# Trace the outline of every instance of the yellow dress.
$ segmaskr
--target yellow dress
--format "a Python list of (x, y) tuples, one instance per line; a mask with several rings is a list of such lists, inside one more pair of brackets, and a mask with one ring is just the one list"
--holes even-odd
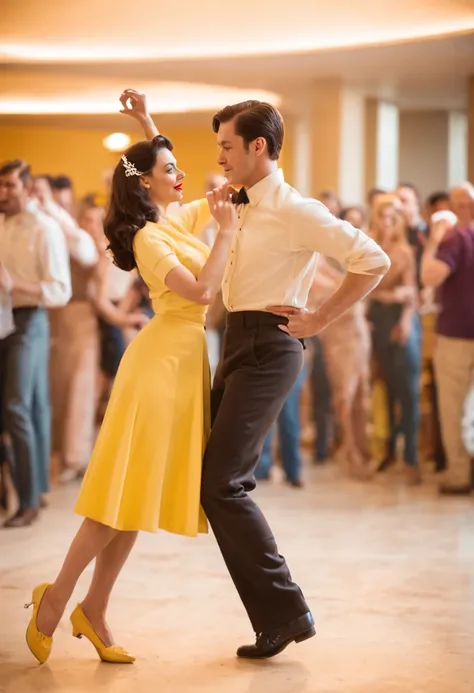
[(202, 458), (210, 427), (210, 376), (204, 327), (206, 307), (191, 302), (169, 291), (163, 281), (170, 269), (182, 264), (197, 277), (209, 254), (209, 248), (195, 236), (201, 232), (210, 217), (206, 199), (182, 206), (176, 216), (148, 224), (135, 235), (134, 252), (140, 274), (148, 286), (156, 315), (131, 343), (123, 356), (114, 384), (104, 420), (79, 495), (74, 512), (116, 529), (128, 531), (142, 530), (152, 532), (162, 529), (190, 537), (207, 531), (207, 522), (200, 504), (200, 491)]

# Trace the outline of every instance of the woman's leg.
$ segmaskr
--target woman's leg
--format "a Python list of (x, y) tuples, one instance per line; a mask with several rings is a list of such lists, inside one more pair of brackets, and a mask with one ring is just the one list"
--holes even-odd
[(411, 333), (406, 344), (398, 347), (396, 368), (396, 380), (399, 391), (399, 399), (401, 406), (401, 427), (405, 440), (404, 462), (411, 467), (416, 467), (418, 463), (418, 442), (420, 419), (420, 408), (419, 404), (420, 392), (421, 350), (420, 335), (418, 317), (416, 316), (413, 324)]
[(334, 416), (340, 435), (339, 445), (334, 458), (350, 473), (358, 474), (363, 465), (363, 460), (358, 452), (353, 421), (353, 410), (359, 377), (357, 372), (358, 366), (357, 354), (349, 343), (353, 335), (346, 330), (336, 335), (337, 339), (326, 338), (324, 343), (334, 407)]
[(368, 461), (372, 458), (368, 437), (369, 412), (368, 405), (370, 389), (368, 372), (361, 372), (358, 377), (358, 384), (353, 403), (352, 412), (352, 422), (356, 446), (363, 460)]
[(119, 531), (89, 519), (85, 519), (75, 537), (72, 543), (60, 572), (56, 579), (44, 595), (37, 617), (37, 626), (39, 631), (48, 636), (52, 636), (60, 620), (80, 576), (92, 560), (102, 552), (105, 548), (117, 535)]
[(386, 400), (389, 428), (389, 434), (385, 458), (382, 461), (379, 466), (378, 471), (385, 471), (392, 464), (396, 461), (396, 455), (397, 425), (395, 414), (395, 408), (397, 396), (396, 367), (395, 369), (397, 345), (382, 339), (379, 344), (374, 342), (374, 354), (377, 360), (379, 366), (381, 379), (385, 387), (386, 393)]
[(111, 593), (117, 579), (137, 539), (138, 532), (119, 532), (113, 539), (97, 556), (92, 581), (87, 594), (82, 603), (83, 611), (98, 635), (106, 647), (113, 645), (113, 640), (106, 624), (106, 611)]

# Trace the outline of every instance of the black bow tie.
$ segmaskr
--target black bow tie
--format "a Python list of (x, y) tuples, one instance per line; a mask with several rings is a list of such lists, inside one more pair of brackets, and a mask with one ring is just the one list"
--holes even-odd
[(232, 202), (236, 205), (244, 204), (249, 204), (249, 199), (246, 191), (244, 187), (242, 187), (237, 193), (237, 191), (232, 194)]

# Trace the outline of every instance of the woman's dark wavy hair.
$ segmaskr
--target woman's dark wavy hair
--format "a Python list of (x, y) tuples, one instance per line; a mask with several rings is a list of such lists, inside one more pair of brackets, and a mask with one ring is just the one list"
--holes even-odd
[[(149, 221), (154, 222), (158, 221), (159, 213), (157, 208), (150, 198), (148, 190), (140, 184), (140, 176), (132, 175), (127, 177), (124, 164), (122, 159), (117, 165), (113, 174), (111, 196), (109, 206), (104, 224), (104, 232), (108, 242), (108, 249), (112, 252), (114, 264), (123, 270), (130, 271), (136, 267), (136, 263), (133, 250), (133, 241), (136, 233)], [(143, 174), (150, 174), (156, 163), (158, 153), (163, 147), (172, 152), (173, 144), (165, 137), (160, 135), (149, 141), (142, 141), (130, 147), (125, 153), (127, 160), (132, 164)]]

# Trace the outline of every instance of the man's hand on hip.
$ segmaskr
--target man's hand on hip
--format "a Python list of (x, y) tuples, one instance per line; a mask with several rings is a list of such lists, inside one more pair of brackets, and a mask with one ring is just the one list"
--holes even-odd
[(326, 324), (322, 319), (318, 319), (318, 311), (313, 312), (308, 310), (289, 306), (272, 306), (267, 308), (268, 312), (288, 318), (288, 325), (280, 324), (278, 328), (295, 338), (306, 338), (317, 334), (325, 328)]

